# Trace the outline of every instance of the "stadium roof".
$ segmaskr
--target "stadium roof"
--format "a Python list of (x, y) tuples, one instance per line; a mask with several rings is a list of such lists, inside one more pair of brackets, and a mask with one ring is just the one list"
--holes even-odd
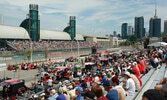
[(3, 39), (30, 39), (28, 32), (23, 28), (21, 27), (12, 26), (0, 25), (0, 38)]
[(85, 37), (92, 37), (90, 38), (96, 37), (96, 35), (84, 34), (82, 35)]
[(95, 37), (96, 38), (102, 38), (109, 39), (109, 37), (107, 36), (103, 36), (93, 35), (87, 34), (83, 34), (83, 37), (87, 37), (91, 38)]
[(71, 38), (69, 34), (65, 32), (58, 31), (50, 30), (40, 30), (40, 39), (43, 40), (71, 40)]
[(83, 41), (84, 39), (82, 35), (80, 34), (76, 34), (76, 40), (80, 40)]
[[(71, 39), (70, 35), (66, 32), (51, 30), (40, 30), (40, 39), (43, 40), (71, 40)], [(84, 40), (83, 36), (80, 34), (76, 34), (76, 40)]]
[[(14, 26), (0, 25), (0, 39), (30, 39), (28, 32), (23, 28), (22, 27)], [(48, 30), (40, 30), (40, 39), (43, 40), (71, 40), (71, 38), (69, 34), (65, 32), (60, 31)], [(76, 39), (79, 40), (84, 40), (83, 36), (80, 34), (76, 34)]]

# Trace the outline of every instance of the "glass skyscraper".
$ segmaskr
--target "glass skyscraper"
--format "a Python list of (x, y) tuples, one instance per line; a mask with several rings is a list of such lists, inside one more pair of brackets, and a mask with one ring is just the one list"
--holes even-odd
[(150, 19), (150, 22), (149, 25), (150, 23), (149, 28), (149, 36), (152, 37), (161, 37), (161, 19), (156, 17)]
[(141, 38), (145, 36), (143, 36), (144, 34), (144, 20), (143, 16), (139, 17), (135, 17), (135, 36), (136, 34), (138, 38), (141, 39), (143, 39)]
[(128, 26), (128, 34), (129, 36), (133, 35), (133, 27), (132, 26)]
[(113, 31), (113, 35), (116, 36), (117, 34), (117, 32), (115, 31)]
[(149, 28), (149, 36), (152, 37), (161, 37), (161, 20), (162, 19), (158, 18), (157, 14), (157, 10), (155, 7), (155, 13), (154, 17), (150, 19)]
[(128, 24), (127, 23), (123, 23), (122, 26), (121, 31), (122, 35), (122, 39), (127, 39), (128, 37), (127, 33), (128, 29)]
[(164, 23), (164, 36), (167, 36), (167, 20), (165, 20)]

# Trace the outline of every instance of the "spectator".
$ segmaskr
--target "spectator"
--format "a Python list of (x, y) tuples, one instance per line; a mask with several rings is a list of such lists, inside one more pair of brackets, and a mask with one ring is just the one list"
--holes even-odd
[(160, 90), (158, 91), (162, 91), (161, 92), (165, 97), (166, 99), (165, 100), (167, 99), (167, 78), (164, 78), (160, 80), (161, 81), (157, 83), (155, 87), (155, 89)]
[(103, 73), (102, 83), (104, 83), (108, 78), (106, 74), (107, 73)]
[(69, 88), (69, 91), (70, 99), (72, 99), (76, 96), (75, 91), (76, 90), (74, 90), (72, 85), (71, 85), (67, 88)]
[(112, 88), (111, 81), (108, 80), (104, 82), (103, 85), (104, 89), (108, 92), (106, 96), (108, 100), (119, 100), (119, 96), (117, 90), (113, 89)]
[(96, 73), (94, 81), (95, 83), (99, 83), (100, 81), (98, 75)]
[(163, 58), (164, 58), (164, 62), (166, 63), (167, 66), (167, 50), (166, 52)]
[(136, 90), (135, 88), (136, 92), (140, 89), (140, 83), (136, 76), (135, 75), (135, 71), (133, 70), (129, 70), (131, 69), (127, 70), (130, 72), (130, 75), (133, 80), (135, 84)]
[(48, 100), (57, 100), (55, 99), (59, 96), (58, 95), (54, 89), (52, 91), (51, 89), (50, 98), (49, 96)]
[(45, 93), (42, 93), (41, 96), (41, 100), (45, 100)]
[(142, 72), (140, 73), (144, 74), (145, 72), (145, 66), (142, 60), (141, 61), (139, 60), (141, 66), (141, 70)]
[(106, 70), (107, 72), (107, 77), (110, 78), (111, 78), (112, 74), (111, 76), (111, 71), (110, 70)]
[(150, 60), (150, 62), (153, 67), (153, 68), (157, 68), (158, 66), (158, 60), (157, 62), (158, 59), (153, 56), (152, 57)]
[(119, 100), (125, 100), (125, 90), (121, 87), (123, 86), (119, 86), (119, 80), (117, 76), (116, 76), (111, 79), (112, 85), (113, 87), (114, 85), (113, 89), (116, 89), (118, 92), (119, 96)]
[(122, 90), (125, 96), (125, 91), (121, 85), (119, 85), (120, 82), (117, 76), (116, 76), (111, 79), (112, 83), (113, 89), (117, 89), (118, 88), (122, 89)]
[(66, 100), (65, 96), (61, 93), (61, 91), (58, 92), (58, 98), (57, 96), (56, 100)]
[(94, 92), (97, 98), (96, 100), (108, 100), (103, 94), (102, 88), (97, 84), (95, 86), (94, 84), (91, 88), (91, 91)]
[(70, 100), (70, 95), (68, 94), (66, 89), (64, 87), (63, 91), (64, 97), (65, 95), (66, 100)]
[(87, 83), (86, 82), (82, 82), (84, 83), (81, 83), (81, 87), (83, 88), (83, 92), (81, 93), (82, 97), (83, 95), (85, 99), (86, 97), (92, 99), (94, 99), (95, 95), (95, 94), (90, 91), (87, 87)]
[(125, 80), (124, 84), (123, 85), (124, 90), (125, 88), (126, 94), (127, 95), (134, 95), (135, 91), (136, 87), (135, 89), (135, 84), (132, 78), (131, 77), (130, 73), (129, 72), (125, 72), (124, 76)]
[(159, 90), (154, 89), (150, 89), (145, 92), (144, 93), (142, 97), (142, 100), (165, 100), (164, 96), (163, 95)]
[(77, 87), (75, 92), (77, 96), (75, 100), (81, 100), (81, 98), (85, 98), (81, 95), (81, 92), (84, 90), (80, 87)]
[(52, 81), (51, 76), (47, 82), (49, 87), (51, 88), (52, 86), (53, 79)]
[(84, 100), (95, 100), (95, 93), (91, 91), (87, 91), (89, 92), (86, 92), (84, 96)]
[(135, 70), (135, 74), (137, 78), (138, 77), (140, 76), (140, 72), (136, 66), (137, 64), (135, 61), (132, 65), (132, 67), (131, 67), (134, 72)]
[(140, 73), (142, 73), (142, 69), (139, 61), (137, 61), (137, 65), (139, 69)]

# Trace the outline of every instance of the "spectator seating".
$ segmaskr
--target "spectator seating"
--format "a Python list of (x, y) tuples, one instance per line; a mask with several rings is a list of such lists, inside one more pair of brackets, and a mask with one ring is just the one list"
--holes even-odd
[(143, 85), (139, 91), (137, 92), (132, 96), (128, 96), (127, 95), (126, 100), (135, 100), (140, 93), (140, 92), (144, 92), (143, 89), (144, 87), (147, 83), (153, 74), (156, 74), (156, 76), (153, 80), (149, 88), (149, 89), (153, 89), (157, 82), (158, 82), (164, 77), (165, 77), (166, 74), (167, 76), (167, 72), (164, 64), (159, 68), (161, 69), (157, 69), (157, 73), (158, 74), (154, 73), (156, 70), (155, 68), (153, 68), (146, 74), (141, 78)]

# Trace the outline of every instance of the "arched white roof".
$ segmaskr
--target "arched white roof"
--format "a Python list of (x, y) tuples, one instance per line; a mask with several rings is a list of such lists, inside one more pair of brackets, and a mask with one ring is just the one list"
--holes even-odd
[(40, 30), (40, 39), (43, 40), (71, 40), (71, 38), (69, 34), (65, 32), (58, 31), (50, 30)]
[(82, 35), (80, 34), (76, 34), (76, 40), (80, 40), (83, 41), (84, 39)]
[(28, 32), (23, 28), (21, 27), (12, 26), (0, 25), (0, 38), (3, 39), (30, 39)]

